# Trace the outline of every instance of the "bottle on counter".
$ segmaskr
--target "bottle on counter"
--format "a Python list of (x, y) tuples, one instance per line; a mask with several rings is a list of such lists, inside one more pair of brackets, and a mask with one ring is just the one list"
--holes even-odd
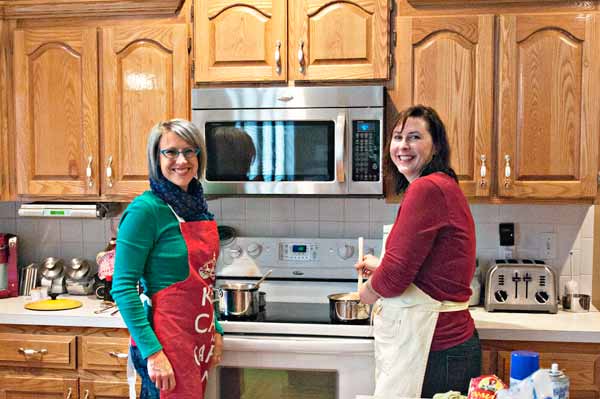
[(525, 379), (539, 369), (539, 353), (530, 351), (511, 351), (510, 378), (510, 387)]
[(569, 399), (569, 388), (570, 384), (569, 379), (558, 367), (558, 363), (552, 363), (550, 371), (550, 377), (552, 381), (553, 399)]
[(114, 302), (114, 300), (110, 292), (112, 288), (112, 275), (107, 275), (105, 278), (104, 299), (103, 297), (103, 301)]

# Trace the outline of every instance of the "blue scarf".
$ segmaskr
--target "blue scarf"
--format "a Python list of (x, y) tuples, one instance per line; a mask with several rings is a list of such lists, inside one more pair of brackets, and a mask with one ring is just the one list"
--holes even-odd
[(208, 206), (203, 194), (203, 189), (201, 183), (195, 178), (189, 183), (187, 192), (183, 191), (181, 188), (162, 176), (157, 179), (150, 178), (150, 185), (153, 193), (173, 208), (177, 215), (187, 222), (205, 220), (214, 220), (214, 215), (208, 211)]

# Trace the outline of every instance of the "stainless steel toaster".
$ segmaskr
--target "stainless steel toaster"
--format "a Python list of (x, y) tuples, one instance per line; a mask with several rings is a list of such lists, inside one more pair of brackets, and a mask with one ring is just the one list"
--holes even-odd
[(541, 260), (521, 259), (502, 259), (496, 261), (489, 269), (486, 275), (486, 280), (484, 307), (488, 311), (524, 311), (558, 313), (558, 282), (554, 271)]

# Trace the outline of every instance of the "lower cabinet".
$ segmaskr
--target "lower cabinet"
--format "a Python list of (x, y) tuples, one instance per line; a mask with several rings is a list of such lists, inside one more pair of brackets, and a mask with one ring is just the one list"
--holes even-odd
[(510, 378), (510, 368), (511, 352), (515, 350), (526, 350), (538, 352), (540, 356), (540, 368), (550, 368), (552, 363), (558, 363), (560, 369), (570, 378), (570, 399), (600, 399), (600, 344), (590, 343), (546, 342), (522, 341), (504, 341), (482, 340), (482, 374), (495, 374), (507, 383)]
[[(129, 391), (126, 376), (129, 337), (126, 329), (112, 329), (69, 327), (53, 327), (0, 325), (0, 399), (52, 399), (56, 398), (69, 399), (106, 399), (129, 398)], [(138, 380), (137, 393), (141, 389)]]

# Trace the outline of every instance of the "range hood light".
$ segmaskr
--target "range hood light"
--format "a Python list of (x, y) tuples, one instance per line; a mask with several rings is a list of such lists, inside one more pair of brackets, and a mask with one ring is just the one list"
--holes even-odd
[(22, 204), (18, 210), (18, 215), (24, 217), (36, 217), (59, 218), (103, 218), (115, 216), (120, 213), (121, 207), (120, 203), (92, 203), (88, 204), (56, 203), (34, 203), (32, 204)]

